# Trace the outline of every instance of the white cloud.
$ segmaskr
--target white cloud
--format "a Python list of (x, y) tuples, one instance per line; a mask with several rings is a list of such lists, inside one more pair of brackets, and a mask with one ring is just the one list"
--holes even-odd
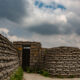
[[(45, 23), (45, 22), (53, 24), (62, 22), (65, 23), (67, 22), (67, 20), (65, 12), (60, 10), (61, 9), (57, 9), (52, 11), (48, 10), (46, 11), (43, 9), (38, 9), (38, 8), (34, 6), (33, 7), (29, 6), (32, 8), (34, 8), (28, 12), (31, 14), (29, 17), (25, 17), (23, 21), (23, 25), (28, 26), (29, 26), (29, 27), (33, 25)], [(32, 5), (32, 4), (31, 3), (31, 5)]]
[(9, 30), (6, 28), (0, 28), (0, 33), (3, 33), (8, 34)]
[(8, 37), (10, 41), (27, 41), (27, 39), (15, 36), (16, 35), (11, 36), (10, 35), (6, 36)]
[[(80, 49), (80, 43), (79, 45), (80, 41), (80, 36), (76, 34), (66, 35), (54, 35), (46, 36), (48, 35), (44, 36), (37, 34), (34, 33), (32, 37), (28, 38), (24, 38), (13, 35), (13, 36), (9, 34), (9, 30), (5, 28), (0, 28), (0, 33), (4, 33), (3, 32), (5, 33), (7, 38), (11, 41), (36, 41), (41, 42), (43, 47), (51, 48), (52, 47), (65, 46), (70, 46), (79, 47)], [(4, 36), (5, 36), (5, 35), (4, 34)]]
[(4, 35), (6, 37), (11, 41), (26, 41), (27, 39), (13, 35), (11, 35), (9, 34), (9, 30), (6, 28), (0, 28), (0, 34)]
[(60, 9), (52, 10), (43, 8), (41, 9), (37, 8), (34, 4), (35, 0), (28, 0), (29, 4), (27, 13), (28, 11), (29, 15), (29, 16), (24, 18), (23, 21), (23, 25), (27, 27), (29, 27), (33, 25), (41, 24), (46, 22), (52, 24), (62, 23), (60, 24), (65, 23), (67, 23), (67, 17), (66, 16), (71, 13), (75, 14), (76, 16), (78, 14), (80, 9), (79, 4), (80, 6), (80, 0), (66, 0), (68, 1), (62, 0), (39, 0), (47, 4), (51, 3), (52, 2), (56, 2), (65, 6), (66, 7), (66, 11), (65, 9), (64, 11)]
[[(76, 35), (77, 34), (65, 35), (55, 35), (47, 36), (43, 36), (38, 34), (34, 34), (32, 38), (33, 41), (39, 41), (43, 44), (43, 47), (48, 47), (48, 48), (62, 46), (70, 46), (79, 47), (80, 49), (80, 43), (79, 45), (80, 41), (80, 36)], [(36, 40), (35, 39), (36, 37)]]
[[(45, 35), (41, 35), (37, 33), (35, 34), (34, 32), (33, 34), (30, 32), (26, 34), (24, 34), (25, 36), (31, 34), (31, 36), (29, 37), (25, 37), (25, 38), (21, 36), (22, 37), (16, 36), (18, 34), (20, 33), (16, 33), (17, 34), (15, 35), (14, 34), (12, 35), (9, 34), (11, 33), (9, 29), (5, 28), (0, 28), (0, 33), (5, 33), (10, 40), (13, 41), (22, 41), (20, 40), (25, 41), (25, 40), (34, 41), (40, 41), (43, 45), (43, 47), (48, 47), (63, 46), (75, 46), (80, 47), (80, 36), (74, 32), (74, 28), (78, 29), (76, 28), (79, 28), (80, 29), (78, 25), (78, 27), (73, 25), (74, 22), (76, 22), (80, 23), (80, 0), (39, 0), (41, 1), (47, 4), (48, 4), (54, 1), (65, 6), (66, 8), (66, 10), (62, 11), (64, 10), (58, 9), (54, 10), (42, 8), (43, 9), (39, 9), (34, 5), (34, 1), (36, 0), (25, 0), (28, 1), (28, 7), (26, 4), (26, 12), (30, 14), (27, 17), (26, 15), (24, 19), (23, 17), (23, 22), (20, 23), (20, 26), (18, 24), (18, 28), (14, 30), (16, 31), (14, 32), (18, 32), (17, 31), (17, 29), (20, 27), (22, 26), (24, 31), (25, 27), (27, 29), (26, 27), (30, 27), (34, 25), (37, 25), (45, 23), (54, 24), (52, 25), (57, 24), (58, 24), (58, 26), (61, 32), (62, 30), (62, 32), (66, 31), (66, 28), (69, 28), (73, 30), (71, 31), (75, 34), (63, 34), (65, 35), (60, 34), (54, 35), (55, 34), (51, 35), (48, 36), (48, 35), (43, 36)], [(7, 22), (6, 24), (9, 24), (6, 26), (10, 26), (12, 27), (16, 26), (16, 24), (11, 22)], [(5, 22), (3, 21), (4, 22), (3, 25), (5, 24)], [(22, 34), (24, 33), (22, 32), (21, 32)], [(3, 26), (1, 26), (3, 27), (5, 26)], [(27, 32), (26, 30), (25, 32)], [(69, 33), (68, 31), (67, 33)]]

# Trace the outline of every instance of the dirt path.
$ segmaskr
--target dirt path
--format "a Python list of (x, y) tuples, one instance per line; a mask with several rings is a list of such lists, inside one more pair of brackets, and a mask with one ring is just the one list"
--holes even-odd
[(42, 76), (38, 74), (34, 74), (30, 73), (31, 74), (27, 73), (24, 73), (24, 80), (80, 80), (80, 78), (75, 78), (67, 79), (63, 79), (53, 78), (49, 78)]

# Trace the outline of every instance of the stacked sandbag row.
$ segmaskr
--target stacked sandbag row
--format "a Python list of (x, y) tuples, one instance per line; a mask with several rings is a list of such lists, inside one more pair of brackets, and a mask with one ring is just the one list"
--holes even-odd
[(25, 54), (30, 54), (29, 57), (30, 55), (29, 66), (31, 68), (37, 68), (39, 66), (40, 68), (40, 63), (39, 63), (41, 56), (41, 44), (38, 42), (34, 42), (24, 41), (26, 42), (20, 41), (15, 41), (17, 42), (13, 42), (14, 46), (18, 49), (19, 55), (18, 54), (19, 58), (19, 61), (21, 66), (25, 64), (21, 64), (23, 63), (22, 57), (25, 58), (23, 56), (24, 52), (23, 54), (24, 45), (26, 47), (30, 47), (30, 53), (25, 52), (27, 53)]
[(40, 70), (44, 70), (44, 65), (45, 67), (44, 63), (45, 65), (45, 57), (47, 48), (41, 48), (40, 52), (38, 53), (40, 54), (38, 58), (39, 59), (38, 64), (39, 64), (38, 67)]
[(39, 65), (39, 60), (41, 56), (40, 49), (41, 51), (41, 44), (36, 42), (32, 42), (31, 44), (30, 55), (30, 67), (36, 69), (40, 64)]
[(1, 35), (0, 36), (0, 80), (9, 80), (11, 75), (12, 75), (13, 72), (17, 69), (19, 64), (18, 59), (17, 51), (10, 41), (6, 38)]
[(60, 47), (56, 48), (48, 49), (47, 50), (45, 58), (45, 68), (49, 73), (50, 75), (55, 76), (65, 76), (66, 77), (71, 76), (80, 77), (80, 49), (72, 47)]

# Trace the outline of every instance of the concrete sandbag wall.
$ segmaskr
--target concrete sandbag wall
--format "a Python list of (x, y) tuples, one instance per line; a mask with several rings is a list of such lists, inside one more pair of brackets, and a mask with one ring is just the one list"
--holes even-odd
[(70, 77), (68, 76), (80, 77), (80, 49), (79, 48), (69, 47), (56, 47), (58, 48), (47, 49), (46, 55), (45, 58), (45, 68), (49, 73), (49, 74), (53, 76), (57, 76)]
[(14, 71), (18, 68), (19, 64), (18, 56), (17, 51), (11, 42), (6, 38), (0, 34), (0, 80), (10, 80), (10, 77)]
[[(15, 41), (17, 42), (13, 42), (14, 46), (15, 46), (19, 53), (19, 60), (20, 66), (24, 66), (23, 61), (23, 57), (24, 59), (23, 55), (24, 53), (23, 52), (24, 47), (23, 47), (25, 44), (25, 47), (30, 46), (30, 53), (25, 52), (27, 53), (24, 54), (29, 54), (28, 56), (30, 56), (29, 63), (30, 64), (24, 67), (29, 67), (33, 69), (35, 69), (39, 66), (40, 68), (40, 64), (39, 61), (40, 63), (41, 53), (41, 44), (38, 42), (33, 42), (25, 41), (27, 42), (19, 41)], [(28, 64), (27, 61), (26, 64)]]

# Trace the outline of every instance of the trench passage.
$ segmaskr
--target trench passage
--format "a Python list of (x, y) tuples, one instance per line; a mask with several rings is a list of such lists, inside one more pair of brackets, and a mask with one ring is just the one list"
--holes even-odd
[(30, 46), (23, 46), (23, 50), (22, 61), (22, 67), (25, 72), (26, 70), (26, 68), (29, 67), (30, 61)]

